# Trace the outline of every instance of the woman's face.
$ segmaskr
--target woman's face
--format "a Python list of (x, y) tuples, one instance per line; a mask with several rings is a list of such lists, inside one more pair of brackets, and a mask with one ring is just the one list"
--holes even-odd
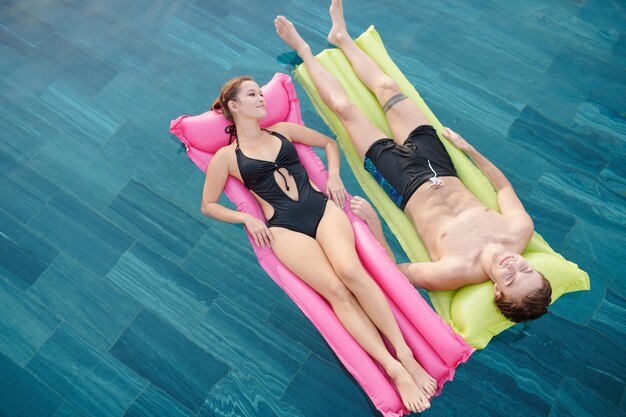
[(246, 80), (240, 85), (237, 96), (237, 99), (229, 102), (231, 112), (235, 118), (249, 118), (258, 120), (266, 116), (265, 100), (264, 99), (260, 88), (256, 82), (250, 80)]

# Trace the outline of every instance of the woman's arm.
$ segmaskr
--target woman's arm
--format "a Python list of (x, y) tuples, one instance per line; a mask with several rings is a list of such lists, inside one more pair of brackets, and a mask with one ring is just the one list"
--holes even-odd
[(285, 135), (291, 140), (295, 142), (324, 149), (327, 159), (329, 176), (327, 186), (327, 192), (330, 198), (337, 203), (342, 209), (346, 201), (346, 195), (345, 188), (342, 182), (339, 174), (340, 170), (340, 157), (337, 143), (333, 139), (314, 130), (295, 123), (282, 122), (274, 125), (272, 128)]
[(230, 223), (243, 223), (253, 237), (257, 246), (262, 247), (270, 246), (274, 241), (271, 232), (265, 223), (249, 214), (230, 209), (219, 204), (218, 200), (224, 188), (230, 172), (229, 164), (228, 151), (226, 148), (221, 148), (215, 155), (207, 168), (201, 203), (201, 211), (203, 215), (222, 221)]
[(229, 167), (227, 155), (222, 148), (214, 155), (207, 168), (201, 203), (201, 211), (203, 215), (225, 222), (232, 223), (244, 223), (246, 213), (244, 213), (229, 209), (221, 205), (217, 202), (224, 188), (229, 175)]

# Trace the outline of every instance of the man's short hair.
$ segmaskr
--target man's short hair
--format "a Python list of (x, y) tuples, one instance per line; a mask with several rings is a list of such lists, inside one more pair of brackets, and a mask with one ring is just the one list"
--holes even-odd
[(535, 289), (519, 300), (507, 298), (502, 294), (500, 297), (496, 296), (494, 302), (504, 316), (517, 323), (535, 319), (545, 314), (551, 301), (552, 289), (550, 283), (543, 274), (537, 271), (542, 278), (542, 284), (539, 288)]

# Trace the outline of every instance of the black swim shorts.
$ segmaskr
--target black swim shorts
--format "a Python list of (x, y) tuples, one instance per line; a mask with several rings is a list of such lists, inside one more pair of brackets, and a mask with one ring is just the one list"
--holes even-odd
[(420, 186), (431, 178), (442, 176), (458, 176), (449, 156), (433, 127), (429, 125), (421, 125), (411, 132), (402, 146), (388, 138), (380, 139), (373, 143), (365, 154), (364, 167), (374, 178), (399, 208), (403, 210), (412, 195)]

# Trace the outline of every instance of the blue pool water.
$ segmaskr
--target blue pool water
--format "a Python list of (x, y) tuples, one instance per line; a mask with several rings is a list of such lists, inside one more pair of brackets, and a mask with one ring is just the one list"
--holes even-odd
[[(262, 83), (278, 71), (290, 72), (288, 51), (273, 32), (272, 19), (280, 13), (291, 17), (316, 52), (324, 48), (330, 24), (325, 1), (181, 0), (92, 1), (4, 0), (0, 6), (0, 416), (377, 416), (377, 412), (302, 314), (257, 265), (241, 226), (217, 223), (198, 214), (203, 176), (168, 133), (169, 119), (206, 110), (226, 78), (249, 73)], [(400, 1), (346, 0), (347, 21), (354, 36), (374, 23), (394, 59), (442, 122), (460, 132), (500, 167), (512, 181), (540, 232), (555, 249), (590, 274), (592, 290), (563, 296), (543, 319), (505, 331), (461, 367), (426, 416), (625, 416), (626, 336), (625, 270), (626, 248), (626, 7), (622, 1)], [(299, 87), (304, 120), (311, 127), (330, 134)], [(363, 194), (345, 162), (341, 172), (348, 191)], [(398, 243), (392, 240), (393, 250), (402, 258)]]

